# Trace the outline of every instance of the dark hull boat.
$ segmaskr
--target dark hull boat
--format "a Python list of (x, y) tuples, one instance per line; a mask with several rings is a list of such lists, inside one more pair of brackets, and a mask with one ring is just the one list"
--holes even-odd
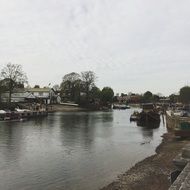
[(152, 111), (146, 112), (142, 111), (139, 115), (139, 121), (144, 122), (160, 122), (160, 115), (156, 112)]
[(139, 117), (138, 120), (137, 125), (142, 126), (148, 126), (146, 127), (150, 126), (152, 127), (153, 125), (156, 129), (157, 125), (159, 128), (160, 120), (160, 116), (157, 110), (155, 109), (153, 104), (143, 104), (143, 108), (142, 112), (139, 113)]

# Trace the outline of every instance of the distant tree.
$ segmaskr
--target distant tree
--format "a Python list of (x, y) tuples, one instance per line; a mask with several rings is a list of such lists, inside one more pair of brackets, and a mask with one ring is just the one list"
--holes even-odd
[(172, 93), (169, 97), (171, 103), (175, 103), (178, 102), (179, 96), (180, 95), (173, 94)]
[(66, 74), (63, 78), (62, 82), (60, 86), (61, 88), (61, 93), (63, 97), (63, 94), (72, 101), (77, 101), (78, 97), (79, 99), (80, 93), (80, 85), (81, 81), (80, 76), (78, 73), (72, 72), (73, 73)]
[(152, 100), (153, 95), (152, 92), (148, 91), (144, 93), (143, 97), (143, 101), (146, 102), (151, 102)]
[(11, 101), (11, 96), (13, 92), (13, 91), (17, 86), (18, 84), (22, 84), (27, 83), (27, 78), (26, 74), (22, 71), (22, 69), (21, 65), (14, 64), (8, 63), (2, 70), (0, 75), (2, 79), (4, 79), (8, 80), (8, 84), (9, 98), (9, 104)]
[(152, 100), (155, 102), (159, 102), (160, 98), (159, 96), (154, 94), (152, 97)]
[(40, 88), (40, 86), (39, 85), (35, 85), (34, 88)]
[(101, 97), (101, 90), (97, 87), (96, 86), (92, 87), (92, 89), (90, 91), (90, 95), (92, 99), (100, 99)]
[(88, 103), (89, 100), (89, 93), (93, 86), (94, 88), (95, 84), (96, 77), (95, 73), (92, 71), (85, 71), (81, 73), (82, 81), (85, 93), (86, 93), (86, 99)]
[(113, 89), (109, 87), (104, 87), (101, 92), (101, 99), (104, 104), (111, 103), (113, 101), (114, 93)]
[(24, 89), (24, 84), (22, 83), (18, 83), (17, 85), (16, 83), (16, 88)]
[(55, 91), (59, 91), (60, 90), (60, 86), (57, 84), (53, 86), (53, 88)]
[(180, 95), (179, 98), (180, 96), (180, 100), (182, 103), (189, 104), (190, 102), (190, 87), (189, 86), (185, 86), (181, 88), (180, 91)]
[(119, 102), (118, 97), (119, 96), (114, 96), (113, 98), (113, 102)]
[(0, 104), (1, 102), (1, 97), (2, 93), (6, 92), (8, 85), (7, 87), (6, 80), (1, 80), (0, 83)]

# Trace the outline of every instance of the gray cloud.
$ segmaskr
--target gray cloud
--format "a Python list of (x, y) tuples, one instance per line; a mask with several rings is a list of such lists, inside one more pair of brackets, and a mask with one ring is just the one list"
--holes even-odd
[(49, 82), (54, 83), (60, 83), (63, 75), (73, 71), (80, 72), (86, 70), (94, 70), (98, 77), (97, 84), (101, 87), (109, 85), (113, 87), (116, 92), (126, 92), (130, 91), (141, 92), (148, 90), (155, 92), (160, 92), (167, 94), (178, 91), (180, 87), (185, 84), (189, 84), (190, 54), (189, 56), (190, 46), (190, 15), (189, 10), (190, 2), (187, 0), (182, 1), (174, 0), (107, 0), (35, 0), (31, 1), (27, 0), (0, 0), (0, 69), (8, 62), (22, 64), (31, 84), (47, 85)]

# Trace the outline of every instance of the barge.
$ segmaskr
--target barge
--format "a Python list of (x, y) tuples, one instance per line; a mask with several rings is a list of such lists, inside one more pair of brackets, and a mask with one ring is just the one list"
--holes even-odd
[(159, 127), (160, 121), (160, 115), (155, 107), (152, 103), (148, 103), (146, 104), (142, 104), (142, 109), (143, 109), (141, 113), (140, 111), (138, 118), (138, 122), (137, 124), (141, 126), (149, 126), (149, 124), (158, 124)]

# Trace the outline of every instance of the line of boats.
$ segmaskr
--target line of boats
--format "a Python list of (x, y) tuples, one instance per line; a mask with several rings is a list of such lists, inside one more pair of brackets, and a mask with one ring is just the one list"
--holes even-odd
[[(168, 109), (166, 112), (166, 121), (167, 127), (169, 130), (173, 130), (176, 136), (185, 137), (190, 137), (190, 109), (178, 108), (174, 108), (172, 109)], [(160, 116), (163, 112), (157, 107), (152, 103), (145, 103), (147, 104), (142, 104), (142, 110), (141, 112), (135, 111), (130, 117), (130, 121), (132, 122), (133, 121), (137, 122), (138, 127), (139, 126), (144, 126), (154, 128), (158, 128), (160, 124)], [(34, 110), (24, 109), (15, 109), (15, 111), (5, 110), (0, 110), (0, 121), (23, 121), (31, 118), (42, 117), (49, 115), (47, 110), (43, 108), (43, 109)], [(130, 106), (126, 105), (118, 104), (114, 104), (112, 109), (117, 109), (121, 110), (130, 109)]]
[(0, 121), (24, 121), (31, 118), (39, 117), (43, 117), (48, 115), (48, 112), (44, 109), (36, 110), (20, 109), (15, 109), (15, 111), (5, 110), (0, 110)]
[[(178, 137), (190, 137), (190, 105), (181, 105), (181, 103), (179, 107), (179, 105), (175, 105), (171, 107), (168, 107), (167, 111), (165, 111), (166, 119), (166, 123), (167, 129), (173, 131), (175, 136)], [(161, 113), (163, 116), (163, 111), (156, 107), (154, 104), (150, 103), (148, 104), (142, 104), (142, 110), (141, 112), (137, 112), (137, 111), (132, 114), (130, 118), (130, 121), (136, 121), (138, 126), (145, 126), (153, 128), (155, 127), (159, 127), (160, 123), (160, 117)]]

